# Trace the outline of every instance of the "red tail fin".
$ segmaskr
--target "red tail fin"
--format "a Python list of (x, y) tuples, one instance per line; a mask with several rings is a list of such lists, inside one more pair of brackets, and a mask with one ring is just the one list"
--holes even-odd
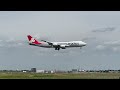
[(35, 44), (42, 44), (31, 36), (29, 35), (27, 36), (30, 43)]

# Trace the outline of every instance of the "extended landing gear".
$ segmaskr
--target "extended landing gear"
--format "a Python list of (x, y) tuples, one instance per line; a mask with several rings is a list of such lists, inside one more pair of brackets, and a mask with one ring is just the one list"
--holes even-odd
[(60, 49), (60, 45), (59, 45), (55, 47), (56, 48), (54, 49), (59, 51)]
[(55, 50), (60, 50), (60, 48), (58, 47), (56, 47)]

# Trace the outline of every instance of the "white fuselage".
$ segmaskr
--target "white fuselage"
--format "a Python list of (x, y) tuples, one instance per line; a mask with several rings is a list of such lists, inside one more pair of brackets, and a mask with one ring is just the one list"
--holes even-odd
[(30, 35), (26, 36), (28, 37), (29, 43), (31, 45), (42, 47), (49, 48), (55, 48), (55, 50), (60, 50), (60, 48), (63, 49), (65, 49), (69, 47), (81, 47), (86, 46), (86, 43), (82, 41), (76, 41), (62, 42), (50, 42), (43, 40), (39, 41), (35, 39)]
[(53, 44), (54, 45), (52, 46), (47, 43), (45, 42), (41, 42), (43, 43), (37, 46), (49, 48), (55, 48), (53, 46), (55, 46), (59, 45), (65, 47), (63, 46), (68, 47), (79, 47), (86, 46), (86, 43), (81, 41), (72, 41), (68, 42), (52, 42)]

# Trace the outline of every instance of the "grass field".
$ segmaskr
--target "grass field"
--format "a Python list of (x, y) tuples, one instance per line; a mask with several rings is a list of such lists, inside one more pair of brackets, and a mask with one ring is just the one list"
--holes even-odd
[(120, 79), (120, 73), (86, 73), (72, 74), (65, 74), (67, 73), (63, 74), (46, 74), (32, 73), (9, 73), (11, 72), (7, 73), (2, 73), (4, 72), (0, 73), (0, 79)]

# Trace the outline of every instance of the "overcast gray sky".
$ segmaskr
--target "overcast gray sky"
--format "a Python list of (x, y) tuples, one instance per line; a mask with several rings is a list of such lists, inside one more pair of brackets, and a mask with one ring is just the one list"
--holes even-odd
[[(86, 70), (95, 69), (120, 69), (120, 16), (120, 12), (118, 11), (1, 11), (0, 14), (0, 69), (29, 69), (33, 67), (35, 67), (38, 69), (45, 69), (52, 70), (56, 69), (63, 70), (70, 70), (73, 68), (88, 69)], [(62, 48), (60, 51), (56, 51), (53, 49), (49, 49), (38, 47), (29, 46), (28, 44), (27, 37), (25, 37), (29, 34), (33, 36), (39, 40), (44, 39), (50, 41), (65, 41), (82, 40), (87, 43), (87, 46), (82, 48), (83, 49), (76, 48), (74, 48), (70, 49), (70, 48), (63, 50)]]

